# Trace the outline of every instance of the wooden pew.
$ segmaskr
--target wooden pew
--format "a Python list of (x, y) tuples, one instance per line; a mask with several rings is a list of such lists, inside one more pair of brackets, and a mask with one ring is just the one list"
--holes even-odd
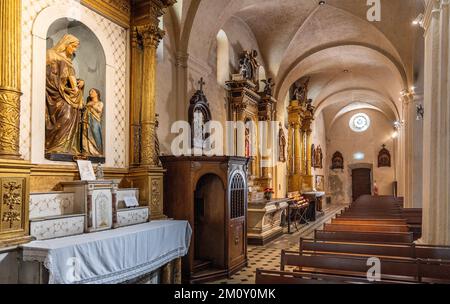
[[(287, 266), (299, 267), (299, 270), (304, 273), (308, 272), (332, 275), (344, 275), (361, 278), (367, 278), (367, 272), (371, 269), (372, 265), (368, 266), (368, 257), (352, 256), (320, 255), (301, 255), (297, 252), (292, 252), (283, 250), (281, 254), (281, 265), (280, 270), (284, 271)], [(386, 280), (408, 282), (419, 282), (419, 265), (416, 260), (394, 259), (382, 258), (381, 260), (381, 279)]]
[[(365, 284), (374, 284), (366, 279), (368, 278), (363, 278), (347, 276), (332, 275), (322, 274), (307, 272), (306, 273), (298, 272), (275, 271), (258, 269), (257, 268), (256, 273), (255, 284), (266, 285), (293, 284)], [(400, 283), (396, 281), (390, 281), (386, 280), (379, 282), (373, 282), (376, 284), (383, 284)]]
[[(298, 267), (302, 274), (310, 272), (316, 274), (338, 275), (343, 276), (343, 275), (361, 278), (367, 277), (367, 273), (373, 265), (368, 266), (367, 263), (369, 258), (360, 256), (342, 256), (330, 254), (325, 254), (303, 255), (297, 252), (291, 252), (283, 250), (281, 254), (281, 271), (284, 271), (286, 266), (291, 266)], [(408, 259), (380, 258), (381, 276), (382, 281), (387, 280), (401, 282), (434, 283), (441, 283), (450, 284), (450, 261), (427, 261), (419, 259)]]
[(405, 219), (355, 219), (337, 218), (333, 218), (331, 221), (332, 224), (372, 224), (379, 225), (377, 224), (384, 225), (405, 225), (407, 224)]
[(423, 260), (450, 261), (450, 247), (436, 246), (409, 244), (371, 244), (348, 242), (332, 242), (320, 241), (309, 239), (300, 238), (299, 252), (302, 254), (327, 253), (338, 254), (359, 255), (364, 256), (377, 257), (416, 258)]
[(404, 243), (411, 244), (414, 240), (413, 233), (389, 233), (367, 232), (352, 232), (344, 231), (340, 232), (317, 230), (316, 229), (314, 239), (322, 241), (344, 241), (355, 242), (378, 243)]
[(407, 225), (391, 225), (357, 224), (325, 224), (323, 230), (328, 231), (348, 231), (371, 232), (379, 232), (394, 233), (409, 232), (409, 229)]

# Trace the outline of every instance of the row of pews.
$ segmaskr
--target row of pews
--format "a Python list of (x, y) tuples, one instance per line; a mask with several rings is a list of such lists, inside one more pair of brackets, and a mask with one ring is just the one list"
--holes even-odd
[[(379, 197), (363, 196), (335, 217), (329, 224), (325, 224), (323, 230), (315, 231), (314, 239), (300, 239), (299, 251), (282, 251), (280, 271), (271, 271), (258, 269), (256, 275), (256, 284), (391, 284), (450, 283), (450, 247), (421, 245), (414, 243), (421, 234), (421, 209), (404, 209), (402, 201), (392, 197)], [(380, 275), (374, 282), (368, 274), (373, 269), (373, 258), (380, 262)]]

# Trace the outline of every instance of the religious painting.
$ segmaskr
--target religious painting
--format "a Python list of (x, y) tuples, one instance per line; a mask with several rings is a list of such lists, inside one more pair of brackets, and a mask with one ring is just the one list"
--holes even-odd
[(208, 122), (211, 121), (212, 117), (207, 99), (203, 91), (203, 87), (205, 84), (202, 77), (199, 82), (199, 89), (195, 93), (190, 101), (189, 114), (189, 122), (191, 126), (192, 138), (192, 148), (202, 150), (205, 146), (205, 141), (209, 138), (209, 134), (206, 132), (205, 127)]
[(337, 169), (344, 169), (344, 159), (342, 153), (341, 153), (338, 151), (334, 153), (332, 159), (332, 164), (331, 168), (332, 170)]
[(279, 125), (279, 161), (284, 163), (285, 161), (286, 163), (286, 148), (287, 142), (285, 134), (281, 122)]
[(106, 59), (101, 44), (92, 32), (82, 23), (61, 19), (51, 26), (48, 33), (47, 45), (46, 70), (45, 157), (50, 160), (57, 161), (73, 161), (79, 159), (88, 160), (105, 163), (104, 150), (104, 120), (103, 116), (105, 104), (102, 100), (102, 93), (105, 89)]
[(379, 153), (378, 158), (378, 167), (391, 167), (391, 156), (389, 150), (386, 149), (386, 145), (383, 145), (382, 148)]
[(324, 183), (325, 179), (324, 176), (321, 175), (317, 175), (315, 178), (315, 189), (318, 191), (324, 191), (325, 187), (324, 188)]

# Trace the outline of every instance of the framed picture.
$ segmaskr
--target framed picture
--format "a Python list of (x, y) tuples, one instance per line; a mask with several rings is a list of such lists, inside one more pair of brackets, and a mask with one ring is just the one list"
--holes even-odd
[(83, 181), (94, 181), (97, 179), (96, 178), (93, 167), (91, 161), (79, 160), (77, 161), (80, 177), (80, 179)]
[(315, 178), (315, 182), (316, 190), (319, 191), (324, 191), (325, 189), (324, 180), (324, 176), (320, 175), (317, 175)]

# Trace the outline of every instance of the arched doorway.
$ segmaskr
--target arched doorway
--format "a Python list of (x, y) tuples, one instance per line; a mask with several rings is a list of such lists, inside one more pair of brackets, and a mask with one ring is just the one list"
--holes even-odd
[(199, 272), (211, 268), (223, 269), (226, 267), (225, 252), (225, 216), (226, 212), (225, 193), (225, 189), (221, 179), (216, 174), (207, 174), (200, 178), (197, 184), (194, 195), (194, 213), (195, 253), (195, 272)]

